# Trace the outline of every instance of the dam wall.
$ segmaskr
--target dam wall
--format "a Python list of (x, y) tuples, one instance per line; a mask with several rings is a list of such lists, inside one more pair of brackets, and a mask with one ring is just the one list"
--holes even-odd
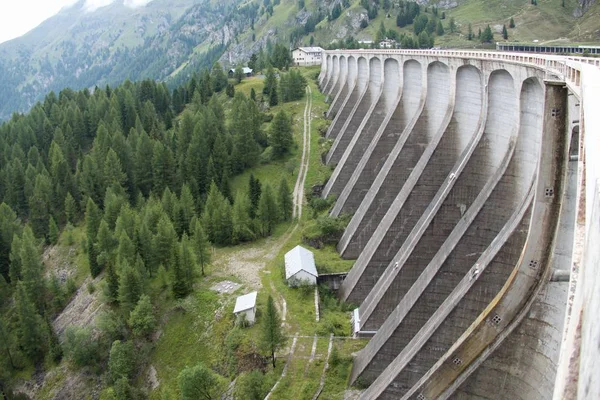
[[(599, 61), (568, 57), (486, 52), (450, 51), (324, 51), (320, 84), (325, 93), (346, 93), (327, 134), (334, 142), (325, 160), (335, 168), (322, 194), (338, 196), (330, 215), (353, 214), (337, 248), (342, 256), (356, 261), (338, 290), (341, 299), (358, 305), (351, 320), (355, 335), (372, 337), (366, 347), (355, 356), (350, 383), (366, 386), (361, 399), (515, 398), (522, 399), (573, 398), (564, 395), (577, 389), (581, 362), (594, 366), (597, 359), (581, 356), (581, 345), (592, 346), (600, 330), (591, 319), (585, 319), (585, 298), (597, 302), (596, 292), (577, 283), (577, 272), (593, 257), (584, 242), (595, 234), (589, 228), (591, 201), (596, 194), (585, 184), (590, 174), (585, 167), (585, 144), (600, 149), (600, 142), (588, 142), (582, 125), (585, 94), (590, 105), (600, 97), (596, 83), (584, 84), (583, 77), (597, 74)], [(367, 80), (360, 91), (340, 75), (350, 59), (363, 63)], [(590, 381), (591, 391), (599, 388)]]

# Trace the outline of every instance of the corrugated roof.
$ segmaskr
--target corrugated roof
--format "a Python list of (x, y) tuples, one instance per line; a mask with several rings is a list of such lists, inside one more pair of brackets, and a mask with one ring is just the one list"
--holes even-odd
[(324, 50), (320, 47), (299, 47), (300, 50), (308, 53), (321, 52)]
[(237, 297), (236, 302), (234, 309), (234, 313), (236, 313), (250, 309), (254, 308), (256, 304), (257, 292), (255, 291), (242, 296)]
[(288, 279), (300, 271), (303, 270), (318, 278), (318, 273), (316, 269), (313, 253), (300, 245), (299, 245), (285, 254), (285, 261), (286, 279)]

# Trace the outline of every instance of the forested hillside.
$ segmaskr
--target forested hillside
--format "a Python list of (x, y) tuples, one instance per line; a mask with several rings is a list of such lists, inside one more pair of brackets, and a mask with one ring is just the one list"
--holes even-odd
[[(230, 180), (249, 168), (281, 159), (293, 149), (292, 122), (283, 108), (274, 115), (266, 110), (281, 101), (295, 101), (304, 95), (305, 78), (295, 71), (281, 72), (279, 81), (270, 67), (263, 91), (252, 90), (249, 97), (235, 89), (244, 76), (229, 81), (218, 63), (212, 69), (200, 73), (171, 93), (164, 84), (149, 80), (91, 91), (62, 90), (58, 96), (51, 93), (28, 114), (16, 116), (0, 127), (0, 319), (0, 392), (12, 398), (11, 387), (28, 374), (52, 370), (63, 358), (73, 368), (98, 377), (104, 395), (117, 399), (137, 398), (142, 395), (133, 379), (149, 348), (148, 343), (159, 323), (151, 304), (188, 297), (210, 262), (212, 245), (227, 246), (270, 236), (279, 223), (292, 219), (292, 193), (283, 175), (272, 185), (251, 176), (247, 185), (232, 192)], [(76, 293), (99, 294), (104, 307), (96, 328), (61, 325), (59, 315)], [(59, 273), (51, 257), (55, 251), (66, 246), (76, 252), (79, 273)]]

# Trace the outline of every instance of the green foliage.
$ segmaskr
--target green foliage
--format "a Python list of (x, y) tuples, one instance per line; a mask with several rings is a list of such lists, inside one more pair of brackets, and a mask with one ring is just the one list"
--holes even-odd
[(296, 69), (292, 69), (286, 74), (282, 74), (280, 78), (279, 85), (281, 97), (280, 98), (282, 102), (288, 102), (298, 100), (304, 96), (305, 90), (307, 84), (306, 80), (302, 74)]
[(188, 295), (193, 290), (193, 286), (196, 278), (195, 267), (196, 269), (196, 258), (192, 244), (186, 233), (184, 234), (179, 247), (177, 255), (177, 261), (173, 267), (172, 276), (172, 287), (173, 293), (176, 298), (182, 298)]
[(436, 31), (436, 35), (441, 36), (445, 34), (444, 29), (442, 24), (441, 21), (439, 21), (437, 22)]
[(293, 143), (292, 125), (290, 117), (281, 109), (275, 116), (271, 124), (269, 134), (269, 144), (273, 149), (276, 156), (281, 156), (290, 150)]
[(49, 243), (54, 245), (58, 242), (59, 234), (59, 229), (53, 217), (50, 217), (49, 224), (49, 230), (48, 239)]
[(142, 293), (142, 280), (138, 271), (133, 267), (126, 263), (125, 263), (120, 266), (119, 293), (118, 297), (121, 308), (128, 314), (136, 305)]
[(240, 375), (237, 379), (235, 389), (235, 398), (242, 400), (262, 400), (267, 394), (269, 390), (268, 383), (265, 378), (264, 374), (256, 370)]
[(449, 24), (449, 29), (451, 33), (455, 33), (457, 29), (456, 23), (454, 17), (450, 17)]
[(276, 366), (275, 352), (285, 345), (286, 339), (281, 328), (281, 321), (275, 306), (273, 298), (269, 295), (261, 327), (261, 345), (264, 351), (269, 355), (272, 360), (273, 367)]
[(43, 306), (45, 291), (45, 287), (44, 268), (41, 260), (40, 249), (31, 229), (27, 225), (23, 232), (20, 248), (20, 252), (21, 276), (24, 287), (28, 297), (36, 306), (38, 310), (42, 310)]
[(244, 76), (243, 69), (242, 65), (238, 64), (235, 69), (234, 72), (234, 77), (236, 80), (238, 84), (243, 80)]
[(502, 36), (504, 40), (507, 40), (508, 38), (508, 32), (506, 26), (507, 25), (503, 25), (502, 32)]
[(493, 34), (490, 25), (487, 25), (483, 32), (482, 32), (480, 36), (481, 36), (480, 40), (484, 43), (488, 43), (492, 41), (493, 39)]
[(221, 193), (214, 182), (211, 185), (202, 218), (202, 225), (205, 229), (210, 242), (220, 245), (226, 245), (231, 243), (232, 229), (232, 219), (231, 206), (229, 202)]
[(511, 17), (510, 20), (509, 24), (509, 28), (514, 28), (516, 27), (515, 22), (513, 17)]
[(278, 207), (280, 212), (281, 220), (284, 221), (288, 221), (291, 219), (293, 212), (293, 205), (292, 194), (285, 178), (282, 178), (279, 185), (278, 194)]
[(255, 235), (252, 228), (252, 221), (249, 213), (251, 205), (248, 195), (244, 192), (239, 191), (236, 195), (232, 213), (232, 242), (236, 243), (248, 241), (254, 239)]
[(100, 347), (98, 341), (94, 338), (90, 329), (72, 326), (71, 326), (66, 329), (63, 345), (63, 352), (68, 359), (75, 365), (79, 367), (94, 366), (100, 361)]
[(15, 302), (16, 308), (16, 314), (18, 321), (18, 341), (25, 354), (33, 361), (38, 361), (43, 357), (46, 350), (45, 345), (46, 341), (44, 327), (44, 321), (38, 313), (34, 304), (31, 300), (26, 290), (25, 284), (18, 282), (16, 290)]
[(151, 335), (156, 326), (156, 320), (154, 316), (150, 297), (146, 295), (142, 295), (136, 306), (130, 315), (129, 324), (134, 334), (139, 337), (147, 337)]
[(272, 232), (279, 218), (279, 210), (271, 187), (268, 183), (262, 192), (258, 206), (257, 215), (263, 237), (269, 236)]
[(122, 342), (119, 340), (115, 340), (112, 344), (110, 351), (108, 366), (110, 375), (113, 381), (117, 381), (122, 378), (129, 379), (133, 376), (136, 366), (136, 361), (135, 348), (131, 342)]
[(224, 388), (220, 378), (213, 371), (201, 364), (199, 364), (193, 367), (188, 367), (181, 371), (178, 378), (181, 400), (194, 400), (203, 399), (210, 400), (220, 398)]

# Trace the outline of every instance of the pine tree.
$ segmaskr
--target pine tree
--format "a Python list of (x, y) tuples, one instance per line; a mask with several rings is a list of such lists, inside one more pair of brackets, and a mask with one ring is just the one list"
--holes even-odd
[(261, 195), (261, 185), (260, 181), (251, 174), (249, 178), (249, 192), (248, 190), (250, 201), (250, 207), (249, 214), (252, 219), (256, 218), (256, 214)]
[(493, 33), (492, 33), (490, 25), (489, 26), (488, 24), (481, 35), (481, 42), (486, 43), (488, 43), (492, 41), (493, 39)]
[(116, 245), (117, 244), (109, 227), (107, 222), (103, 219), (100, 224), (100, 227), (98, 231), (97, 238), (95, 253), (97, 254), (98, 273), (104, 269), (108, 265), (114, 263), (114, 253)]
[(149, 295), (142, 295), (136, 306), (130, 315), (129, 324), (134, 334), (139, 337), (147, 337), (154, 331), (156, 324), (156, 320), (153, 314), (152, 306)]
[(31, 229), (27, 225), (23, 232), (20, 249), (21, 271), (22, 281), (29, 300), (30, 300), (37, 306), (38, 310), (42, 310), (44, 305), (45, 286), (45, 279), (43, 274), (44, 268), (41, 260), (40, 249)]
[(282, 178), (279, 186), (278, 193), (278, 205), (282, 221), (287, 221), (291, 219), (293, 212), (293, 204), (292, 195), (288, 186), (286, 179)]
[(126, 263), (120, 266), (119, 293), (119, 303), (127, 315), (136, 305), (142, 293), (142, 281), (138, 271), (128, 264)]
[(260, 223), (263, 236), (269, 236), (272, 232), (276, 224), (279, 217), (279, 212), (271, 186), (267, 183), (261, 195), (258, 207), (258, 218)]
[(235, 69), (234, 72), (234, 76), (238, 84), (242, 81), (244, 77), (243, 68), (240, 64), (238, 64)]
[(442, 24), (441, 21), (438, 21), (436, 28), (436, 32), (437, 36), (441, 36), (445, 34), (444, 29)]
[(51, 215), (49, 222), (49, 232), (48, 236), (49, 242), (50, 244), (54, 245), (58, 242), (59, 236), (59, 229), (53, 217)]
[(68, 223), (74, 224), (76, 221), (77, 210), (77, 206), (75, 200), (72, 196), (70, 192), (68, 192), (65, 198), (64, 208), (65, 210), (65, 214), (67, 222)]
[(504, 40), (507, 40), (508, 38), (508, 32), (506, 26), (507, 25), (503, 25), (502, 34)]
[(173, 293), (176, 298), (183, 298), (192, 292), (195, 279), (196, 258), (189, 239), (184, 233), (178, 251), (177, 262), (173, 269), (172, 280), (172, 285)]
[(164, 214), (159, 220), (156, 229), (157, 232), (154, 236), (153, 240), (154, 246), (154, 253), (157, 265), (163, 265), (167, 270), (174, 264), (177, 239), (177, 236), (174, 227), (169, 218)]
[[(515, 24), (514, 18), (512, 17), (511, 16), (509, 23), (509, 28), (515, 28), (516, 25)], [(564, 5), (563, 6), (564, 8)]]
[(256, 93), (254, 88), (251, 88), (250, 94), (250, 98), (252, 101), (256, 101)]
[(250, 204), (250, 200), (246, 194), (240, 191), (236, 196), (235, 201), (233, 206), (232, 217), (233, 230), (232, 231), (232, 243), (238, 243), (254, 239), (254, 234), (251, 228), (252, 226), (252, 221), (249, 215)]
[(10, 263), (9, 273), (10, 281), (13, 284), (20, 280), (21, 280), (21, 257), (20, 259), (21, 245), (22, 241), (20, 236), (15, 233), (12, 241), (9, 255)]
[(472, 40), (473, 38), (473, 32), (471, 23), (469, 23), (468, 26), (468, 31), (467, 38), (468, 40)]
[(269, 135), (269, 144), (273, 149), (275, 155), (280, 156), (284, 154), (290, 150), (293, 143), (293, 137), (291, 121), (288, 115), (282, 110), (276, 114), (271, 124)]
[(231, 206), (227, 199), (221, 193), (213, 181), (210, 188), (202, 218), (202, 223), (211, 242), (220, 245), (228, 245), (231, 241), (232, 222), (231, 219)]
[(275, 354), (285, 343), (285, 337), (282, 331), (280, 318), (274, 304), (273, 298), (269, 295), (261, 331), (261, 343), (264, 351), (268, 353), (272, 360), (273, 369), (276, 367), (276, 359)]
[(101, 211), (92, 199), (88, 198), (86, 209), (87, 250), (90, 269), (92, 277), (96, 277), (101, 271), (98, 265), (97, 260), (95, 244), (97, 235), (102, 219)]
[(201, 272), (204, 277), (205, 274), (205, 266), (210, 264), (211, 258), (210, 244), (202, 226), (198, 220), (196, 220), (193, 235), (193, 240), (195, 245), (196, 257), (199, 264), (201, 268)]
[(456, 23), (454, 17), (450, 17), (449, 25), (449, 29), (451, 33), (457, 32), (456, 31), (457, 28)]
[(19, 332), (19, 343), (24, 352), (31, 360), (38, 361), (43, 357), (45, 349), (44, 344), (46, 341), (44, 335), (44, 323), (41, 317), (38, 313), (34, 304), (28, 295), (26, 288), (24, 283), (20, 282), (17, 285), (15, 300), (16, 310), (16, 315), (18, 320)]
[(21, 229), (21, 225), (15, 212), (5, 203), (0, 203), (0, 276), (3, 276), (5, 280), (9, 280), (10, 276), (10, 260), (11, 246), (15, 233), (20, 233)]
[(107, 269), (106, 287), (105, 296), (108, 303), (117, 303), (119, 299), (119, 278), (116, 273), (114, 265), (109, 265)]

